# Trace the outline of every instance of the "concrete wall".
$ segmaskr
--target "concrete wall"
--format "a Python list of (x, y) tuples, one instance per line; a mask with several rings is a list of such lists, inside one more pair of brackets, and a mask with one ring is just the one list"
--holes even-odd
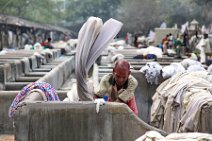
[(202, 107), (202, 109), (200, 119), (199, 118), (199, 123), (201, 123), (199, 126), (199, 131), (204, 133), (208, 133), (212, 134), (212, 104), (210, 103), (205, 105)]
[(71, 57), (67, 59), (56, 67), (50, 72), (43, 77), (42, 77), (37, 81), (43, 81), (48, 83), (52, 85), (55, 89), (59, 89), (63, 84), (68, 77), (73, 73), (74, 73), (75, 67), (75, 60), (74, 56), (71, 56)]
[[(8, 112), (9, 108), (12, 103), (12, 102), (18, 93), (20, 91), (0, 91), (0, 134), (12, 134), (14, 129), (13, 130), (13, 125), (12, 121), (8, 116)], [(57, 95), (58, 94), (60, 99), (64, 99), (66, 97), (66, 93), (68, 92), (65, 91), (57, 91)]]
[[(147, 82), (145, 76), (141, 72), (137, 71), (133, 71), (132, 74), (138, 81), (138, 86), (135, 93), (136, 100), (139, 112), (139, 116), (144, 122), (149, 123), (150, 112), (150, 108), (152, 103), (152, 99), (151, 99), (158, 85), (152, 85), (148, 83)], [(49, 83), (56, 89), (60, 88), (61, 86), (70, 74), (73, 73), (74, 69), (74, 57), (70, 57), (70, 59), (68, 59), (55, 68), (50, 72), (46, 75), (40, 79), (40, 81), (44, 81)], [(0, 115), (3, 117), (0, 120), (0, 124), (2, 124), (2, 129), (7, 130), (11, 132), (12, 130), (11, 125), (12, 127), (12, 123), (9, 122), (7, 114), (8, 114), (8, 109), (13, 100), (18, 93), (18, 91), (0, 91), (0, 98), (1, 100), (5, 99), (0, 104), (2, 108), (0, 113), (4, 113)], [(64, 99), (66, 92), (62, 92), (63, 94), (61, 99)], [(7, 124), (10, 124), (9, 128), (6, 127)], [(160, 78), (161, 82), (163, 81)], [(7, 96), (8, 93), (8, 98)], [(1, 134), (1, 129), (0, 132)]]
[[(139, 113), (139, 117), (144, 121), (147, 123), (151, 122), (150, 121), (150, 113), (152, 102), (152, 97), (154, 94), (156, 90), (159, 85), (153, 84), (148, 83), (146, 79), (144, 74), (139, 71), (132, 71), (132, 73), (131, 74), (137, 79), (138, 83), (138, 87), (136, 88), (135, 95), (137, 105)], [(159, 84), (161, 84), (164, 80), (163, 81), (162, 76), (160, 76), (159, 79)]]
[(9, 119), (8, 115), (8, 111), (11, 104), (13, 100), (18, 93), (18, 91), (11, 91), (13, 92), (7, 91), (0, 91), (0, 134), (8, 134), (13, 133), (13, 130), (12, 121), (13, 120)]
[[(138, 81), (138, 86), (135, 92), (135, 95), (138, 108), (139, 112), (139, 118), (140, 118), (147, 123), (149, 123), (150, 119), (150, 110), (152, 103), (152, 99), (151, 99), (158, 85), (152, 85), (148, 83), (147, 82), (145, 76), (141, 72), (137, 71), (133, 71), (132, 74)], [(1, 109), (0, 113), (1, 113), (2, 118), (0, 118), (0, 124), (4, 125), (3, 129), (6, 130), (13, 131), (11, 130), (12, 122), (11, 124), (7, 115), (8, 113), (8, 109), (13, 100), (18, 93), (18, 91), (0, 91), (0, 100), (2, 100), (2, 102), (0, 102)], [(54, 75), (55, 74), (48, 73), (51, 74), (48, 78), (51, 78), (54, 83), (51, 83), (51, 81), (50, 81), (51, 85), (61, 85), (62, 83), (62, 81), (56, 81), (58, 77), (55, 75), (60, 72), (58, 72)], [(66, 96), (66, 91), (58, 91), (59, 97), (60, 95), (61, 100), (65, 98)], [(8, 128), (7, 129), (6, 124), (10, 124), (10, 128)], [(56, 69), (57, 71), (59, 70), (57, 69)], [(48, 79), (44, 80), (47, 81), (47, 80)], [(1, 129), (0, 132), (1, 134)]]
[(15, 128), (15, 134), (17, 141), (70, 141), (68, 140), (77, 141), (133, 141), (142, 135), (149, 130), (157, 130), (144, 122), (135, 116), (131, 110), (125, 104), (117, 103), (108, 103), (100, 107), (100, 111), (97, 115), (95, 104), (91, 102), (67, 103), (57, 102), (50, 103), (33, 102), (29, 103), (25, 103), (24, 106), (20, 107), (16, 113), (14, 120)]

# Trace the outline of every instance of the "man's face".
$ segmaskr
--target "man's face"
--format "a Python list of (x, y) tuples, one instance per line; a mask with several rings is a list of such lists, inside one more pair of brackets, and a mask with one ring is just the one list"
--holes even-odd
[(115, 79), (116, 83), (116, 85), (120, 87), (124, 85), (124, 84), (127, 80), (129, 76), (130, 72), (128, 69), (124, 68), (114, 68), (113, 71), (113, 75)]

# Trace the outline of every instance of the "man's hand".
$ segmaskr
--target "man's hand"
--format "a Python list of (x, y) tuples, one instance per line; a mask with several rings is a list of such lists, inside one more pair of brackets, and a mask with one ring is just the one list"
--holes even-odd
[(122, 102), (118, 97), (115, 102)]
[(114, 94), (117, 93), (117, 89), (116, 86), (113, 86), (112, 88), (112, 92), (110, 92)]

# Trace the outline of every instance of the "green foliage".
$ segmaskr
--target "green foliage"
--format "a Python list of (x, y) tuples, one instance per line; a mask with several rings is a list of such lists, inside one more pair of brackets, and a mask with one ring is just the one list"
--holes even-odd
[(201, 24), (206, 24), (206, 25), (211, 23), (212, 15), (212, 9), (211, 11), (212, 4), (212, 0), (193, 0), (189, 1), (192, 2), (196, 4), (199, 9), (200, 9), (198, 14), (197, 15), (199, 16), (199, 20)]
[(69, 21), (69, 26), (73, 28), (76, 28), (76, 30), (79, 30), (79, 27), (86, 21), (88, 17), (93, 16), (101, 18), (104, 21), (108, 20), (110, 18), (115, 18), (117, 13), (118, 7), (121, 1), (122, 0), (83, 0), (83, 2), (80, 0), (72, 0), (71, 2), (70, 0), (66, 8), (66, 21)]
[(133, 33), (148, 34), (149, 30), (155, 27), (162, 22), (161, 17), (161, 15), (158, 9), (158, 2), (157, 4), (156, 0), (130, 0), (132, 1), (125, 0), (120, 10), (121, 11), (119, 17), (119, 18), (124, 24), (123, 29), (122, 31), (126, 33), (127, 31)]
[(72, 1), (67, 8), (67, 10), (71, 10), (72, 12), (72, 14), (67, 16), (70, 17), (76, 17), (86, 19), (90, 16), (94, 16), (102, 18), (103, 20), (107, 20), (109, 18), (114, 17), (117, 11), (118, 5), (120, 4), (120, 0), (84, 0), (83, 2), (79, 0), (74, 0), (76, 1)]
[(212, 11), (211, 9), (212, 5), (212, 0), (157, 0), (124, 0), (122, 3), (121, 10), (120, 8), (121, 14), (120, 13), (119, 18), (124, 24), (124, 32), (138, 32), (138, 31), (147, 35), (148, 31), (154, 28), (155, 27), (159, 27), (162, 22), (166, 22), (168, 26), (168, 27), (172, 27), (176, 24), (181, 25), (188, 21), (193, 21), (191, 20), (195, 19), (201, 23), (199, 24), (205, 24), (207, 25), (211, 23), (212, 15)]
[(199, 6), (209, 5), (212, 6), (212, 1), (210, 0), (191, 0), (194, 2)]
[(11, 15), (27, 19), (33, 21), (44, 23), (54, 24), (59, 22), (57, 21), (64, 17), (58, 8), (58, 6), (56, 2), (52, 0), (1, 0), (1, 4), (0, 7), (2, 11), (0, 12), (7, 15)]
[[(0, 0), (0, 13), (3, 14), (12, 15), (24, 18), (29, 20), (43, 23), (64, 25), (68, 27), (77, 32), (85, 21), (91, 16), (95, 16), (101, 18), (104, 22), (110, 18), (114, 18), (119, 20), (124, 23), (122, 30), (123, 33), (130, 32), (141, 32), (147, 34), (149, 30), (155, 27), (159, 27), (162, 22), (166, 22), (170, 28), (176, 23), (178, 25), (184, 24), (186, 22), (195, 19), (201, 23), (207, 25), (211, 23), (212, 15), (212, 0), (63, 0)], [(66, 4), (63, 9), (64, 3)]]

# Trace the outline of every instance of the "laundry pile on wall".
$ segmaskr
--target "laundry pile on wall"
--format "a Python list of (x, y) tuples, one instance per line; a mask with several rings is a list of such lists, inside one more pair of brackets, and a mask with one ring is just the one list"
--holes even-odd
[(212, 123), (211, 119), (212, 95), (212, 76), (209, 72), (205, 71), (196, 71), (194, 72), (184, 72), (178, 73), (173, 76), (162, 83), (159, 86), (156, 90), (156, 92), (152, 98), (153, 102), (151, 109), (151, 125), (162, 129), (168, 132), (202, 132), (211, 133), (211, 128), (210, 124)]

